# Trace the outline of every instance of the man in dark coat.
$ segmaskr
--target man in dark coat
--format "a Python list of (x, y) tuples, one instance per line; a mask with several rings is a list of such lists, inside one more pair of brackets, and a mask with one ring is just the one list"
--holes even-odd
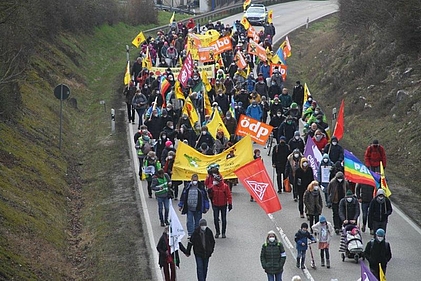
[(314, 176), (312, 168), (309, 165), (308, 161), (306, 157), (302, 157), (300, 161), (300, 167), (295, 171), (294, 185), (297, 189), (297, 191), (299, 202), (298, 206), (301, 218), (304, 218), (304, 194), (307, 189), (308, 185), (314, 180)]
[(367, 244), (364, 253), (365, 258), (369, 261), (370, 270), (379, 281), (380, 279), (379, 268), (379, 264), (380, 264), (384, 274), (386, 274), (387, 263), (391, 260), (392, 256), (390, 245), (385, 239), (385, 231), (380, 228), (376, 232), (375, 239), (370, 240)]
[(281, 137), (280, 140), (279, 144), (278, 144), (273, 148), (272, 155), (272, 167), (276, 169), (277, 178), (278, 192), (278, 193), (282, 193), (282, 186), (283, 186), (281, 173), (282, 175), (285, 171), (287, 160), (288, 155), (291, 153), (290, 148), (286, 142), (286, 141), (285, 137)]
[(342, 162), (344, 159), (344, 150), (342, 146), (338, 144), (338, 138), (335, 136), (334, 135), (331, 139), (330, 143), (326, 145), (323, 151), (323, 153), (327, 153), (329, 155), (329, 159), (334, 163), (339, 162), (337, 161)]

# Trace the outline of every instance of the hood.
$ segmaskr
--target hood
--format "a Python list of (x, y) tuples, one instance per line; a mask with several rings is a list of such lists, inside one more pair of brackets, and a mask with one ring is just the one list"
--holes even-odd
[(308, 161), (306, 157), (302, 157), (300, 160), (300, 168), (305, 169), (303, 167), (303, 163), (306, 162), (308, 163)]
[(274, 235), (275, 237), (275, 241), (279, 241), (278, 240), (276, 233), (272, 230), (270, 230), (267, 234), (266, 241), (269, 242), (268, 237), (269, 239), (269, 235)]
[(322, 159), (327, 159), (325, 158), (329, 159), (329, 156), (326, 152), (324, 155), (323, 153)]

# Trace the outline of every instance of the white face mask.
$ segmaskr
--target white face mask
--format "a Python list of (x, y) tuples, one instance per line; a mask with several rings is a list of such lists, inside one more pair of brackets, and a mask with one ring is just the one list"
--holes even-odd
[(197, 185), (198, 181), (192, 181), (193, 186), (194, 185)]
[(226, 116), (226, 119), (229, 120), (232, 118), (230, 116)]
[(175, 127), (173, 126), (169, 126), (170, 129), (173, 129)]
[(344, 180), (342, 179), (338, 179), (337, 178), (338, 182), (342, 182)]
[(213, 185), (218, 185), (219, 182), (217, 181), (213, 181)]
[(381, 242), (384, 240), (384, 237), (377, 237), (377, 239), (380, 243)]
[(314, 186), (314, 189), (315, 191), (319, 190), (319, 186)]
[(299, 157), (299, 154), (294, 154), (294, 157), (297, 158)]
[(337, 145), (339, 143), (335, 142), (332, 142), (332, 145)]
[(323, 162), (327, 163), (329, 161), (327, 160), (329, 159), (325, 158), (324, 157)]
[(173, 159), (173, 156), (168, 156), (169, 159)]
[(302, 165), (304, 166), (302, 167), (307, 167), (308, 165), (307, 161), (306, 163), (305, 161)]
[(202, 131), (202, 135), (206, 135), (206, 131)]
[(169, 148), (171, 149), (175, 146), (172, 145), (170, 145)]
[(300, 139), (300, 136), (294, 136), (295, 139), (298, 140)]
[(269, 242), (274, 242), (275, 241), (275, 237), (272, 237), (268, 238)]
[(200, 226), (201, 230), (204, 231), (206, 230), (207, 226)]
[(352, 201), (352, 197), (349, 197), (345, 199), (348, 201), (346, 202), (351, 203)]
[(281, 114), (277, 114), (278, 117), (281, 117), (283, 115)]

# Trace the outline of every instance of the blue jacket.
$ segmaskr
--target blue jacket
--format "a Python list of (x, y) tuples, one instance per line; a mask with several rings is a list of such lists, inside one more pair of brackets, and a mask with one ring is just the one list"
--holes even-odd
[(256, 105), (255, 107), (252, 105), (247, 106), (246, 115), (259, 121), (261, 121), (263, 113), (263, 112), (260, 106)]
[(264, 78), (265, 78), (265, 79), (270, 77), (270, 66), (268, 65), (265, 66), (264, 63), (260, 68), (260, 73), (262, 73)]
[[(204, 210), (209, 210), (210, 205), (207, 193), (204, 188), (204, 186), (202, 182), (198, 182), (198, 188), (199, 192), (198, 197), (198, 204), (196, 210), (201, 212), (203, 213), (207, 212)], [(187, 201), (188, 203), (188, 194), (191, 186), (191, 182), (183, 189), (178, 206), (182, 208), (182, 214), (186, 214), (188, 210)]]
[[(303, 251), (307, 250), (308, 246), (308, 239), (309, 239), (314, 242), (315, 240), (315, 238), (307, 231), (303, 231), (300, 229), (295, 235), (296, 249), (299, 251)], [(304, 242), (304, 246), (303, 244)]]

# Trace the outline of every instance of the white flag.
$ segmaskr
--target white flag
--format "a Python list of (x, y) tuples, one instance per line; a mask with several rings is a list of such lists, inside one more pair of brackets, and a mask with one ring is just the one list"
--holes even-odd
[(185, 232), (175, 211), (172, 205), (172, 201), (170, 198), (169, 207), (169, 218), (170, 222), (169, 233), (169, 244), (171, 248), (171, 253), (172, 253), (179, 249), (179, 242), (181, 242), (183, 237), (185, 236)]

